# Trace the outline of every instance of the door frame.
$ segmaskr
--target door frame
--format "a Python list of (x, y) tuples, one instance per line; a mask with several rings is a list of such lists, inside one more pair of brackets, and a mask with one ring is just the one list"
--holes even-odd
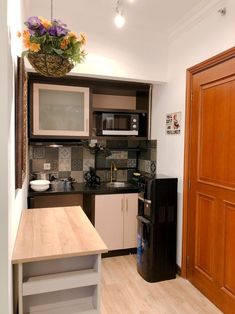
[(183, 178), (184, 182), (183, 187), (183, 211), (182, 250), (181, 277), (188, 278), (187, 269), (188, 243), (189, 232), (188, 223), (188, 219), (190, 211), (189, 204), (189, 198), (190, 176), (190, 158), (191, 130), (191, 122), (192, 102), (193, 96), (192, 87), (193, 77), (194, 75), (207, 69), (213, 67), (230, 59), (235, 58), (235, 47), (233, 47), (217, 55), (194, 66), (186, 70), (186, 98), (185, 121), (185, 134), (184, 157), (184, 173)]

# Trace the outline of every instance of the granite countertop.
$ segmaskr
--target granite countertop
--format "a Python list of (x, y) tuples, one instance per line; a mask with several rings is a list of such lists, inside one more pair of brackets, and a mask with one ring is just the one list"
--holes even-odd
[(125, 186), (121, 187), (110, 187), (105, 184), (107, 183), (101, 183), (100, 185), (90, 186), (85, 183), (75, 183), (69, 188), (64, 187), (62, 188), (51, 188), (46, 191), (40, 192), (36, 192), (31, 189), (29, 189), (29, 191), (28, 196), (31, 197), (45, 195), (53, 195), (72, 194), (76, 194), (80, 193), (85, 194), (110, 194), (131, 193), (137, 193), (139, 189), (136, 185), (129, 183)]

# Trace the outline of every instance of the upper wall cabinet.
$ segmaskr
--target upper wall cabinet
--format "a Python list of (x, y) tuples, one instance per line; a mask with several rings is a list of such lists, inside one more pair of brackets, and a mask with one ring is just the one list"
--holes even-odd
[(29, 73), (29, 100), (30, 104), (29, 119), (29, 136), (30, 140), (76, 140), (80, 138), (107, 139), (120, 139), (128, 137), (134, 139), (146, 139), (150, 138), (151, 96), (151, 84), (143, 83), (91, 78), (75, 76), (66, 76), (62, 78), (52, 78), (44, 77), (36, 73)]
[(33, 100), (31, 108), (31, 136), (34, 137), (70, 137), (68, 138), (89, 136), (89, 88), (83, 87), (36, 83), (33, 86)]

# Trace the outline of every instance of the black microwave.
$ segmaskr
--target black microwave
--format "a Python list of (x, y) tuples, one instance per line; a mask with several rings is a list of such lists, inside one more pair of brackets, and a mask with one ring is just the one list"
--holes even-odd
[(98, 113), (96, 119), (96, 131), (97, 135), (111, 135), (111, 136), (115, 135), (119, 136), (126, 135), (132, 135), (137, 136), (139, 133), (139, 115), (137, 114), (121, 113)]

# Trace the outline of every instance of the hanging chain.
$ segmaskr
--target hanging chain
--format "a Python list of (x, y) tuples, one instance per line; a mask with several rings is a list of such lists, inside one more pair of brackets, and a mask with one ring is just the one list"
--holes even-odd
[(51, 0), (51, 23), (53, 20), (53, 0)]
[(117, 0), (116, 5), (116, 12), (119, 13), (120, 12), (120, 8), (121, 2), (120, 0)]

